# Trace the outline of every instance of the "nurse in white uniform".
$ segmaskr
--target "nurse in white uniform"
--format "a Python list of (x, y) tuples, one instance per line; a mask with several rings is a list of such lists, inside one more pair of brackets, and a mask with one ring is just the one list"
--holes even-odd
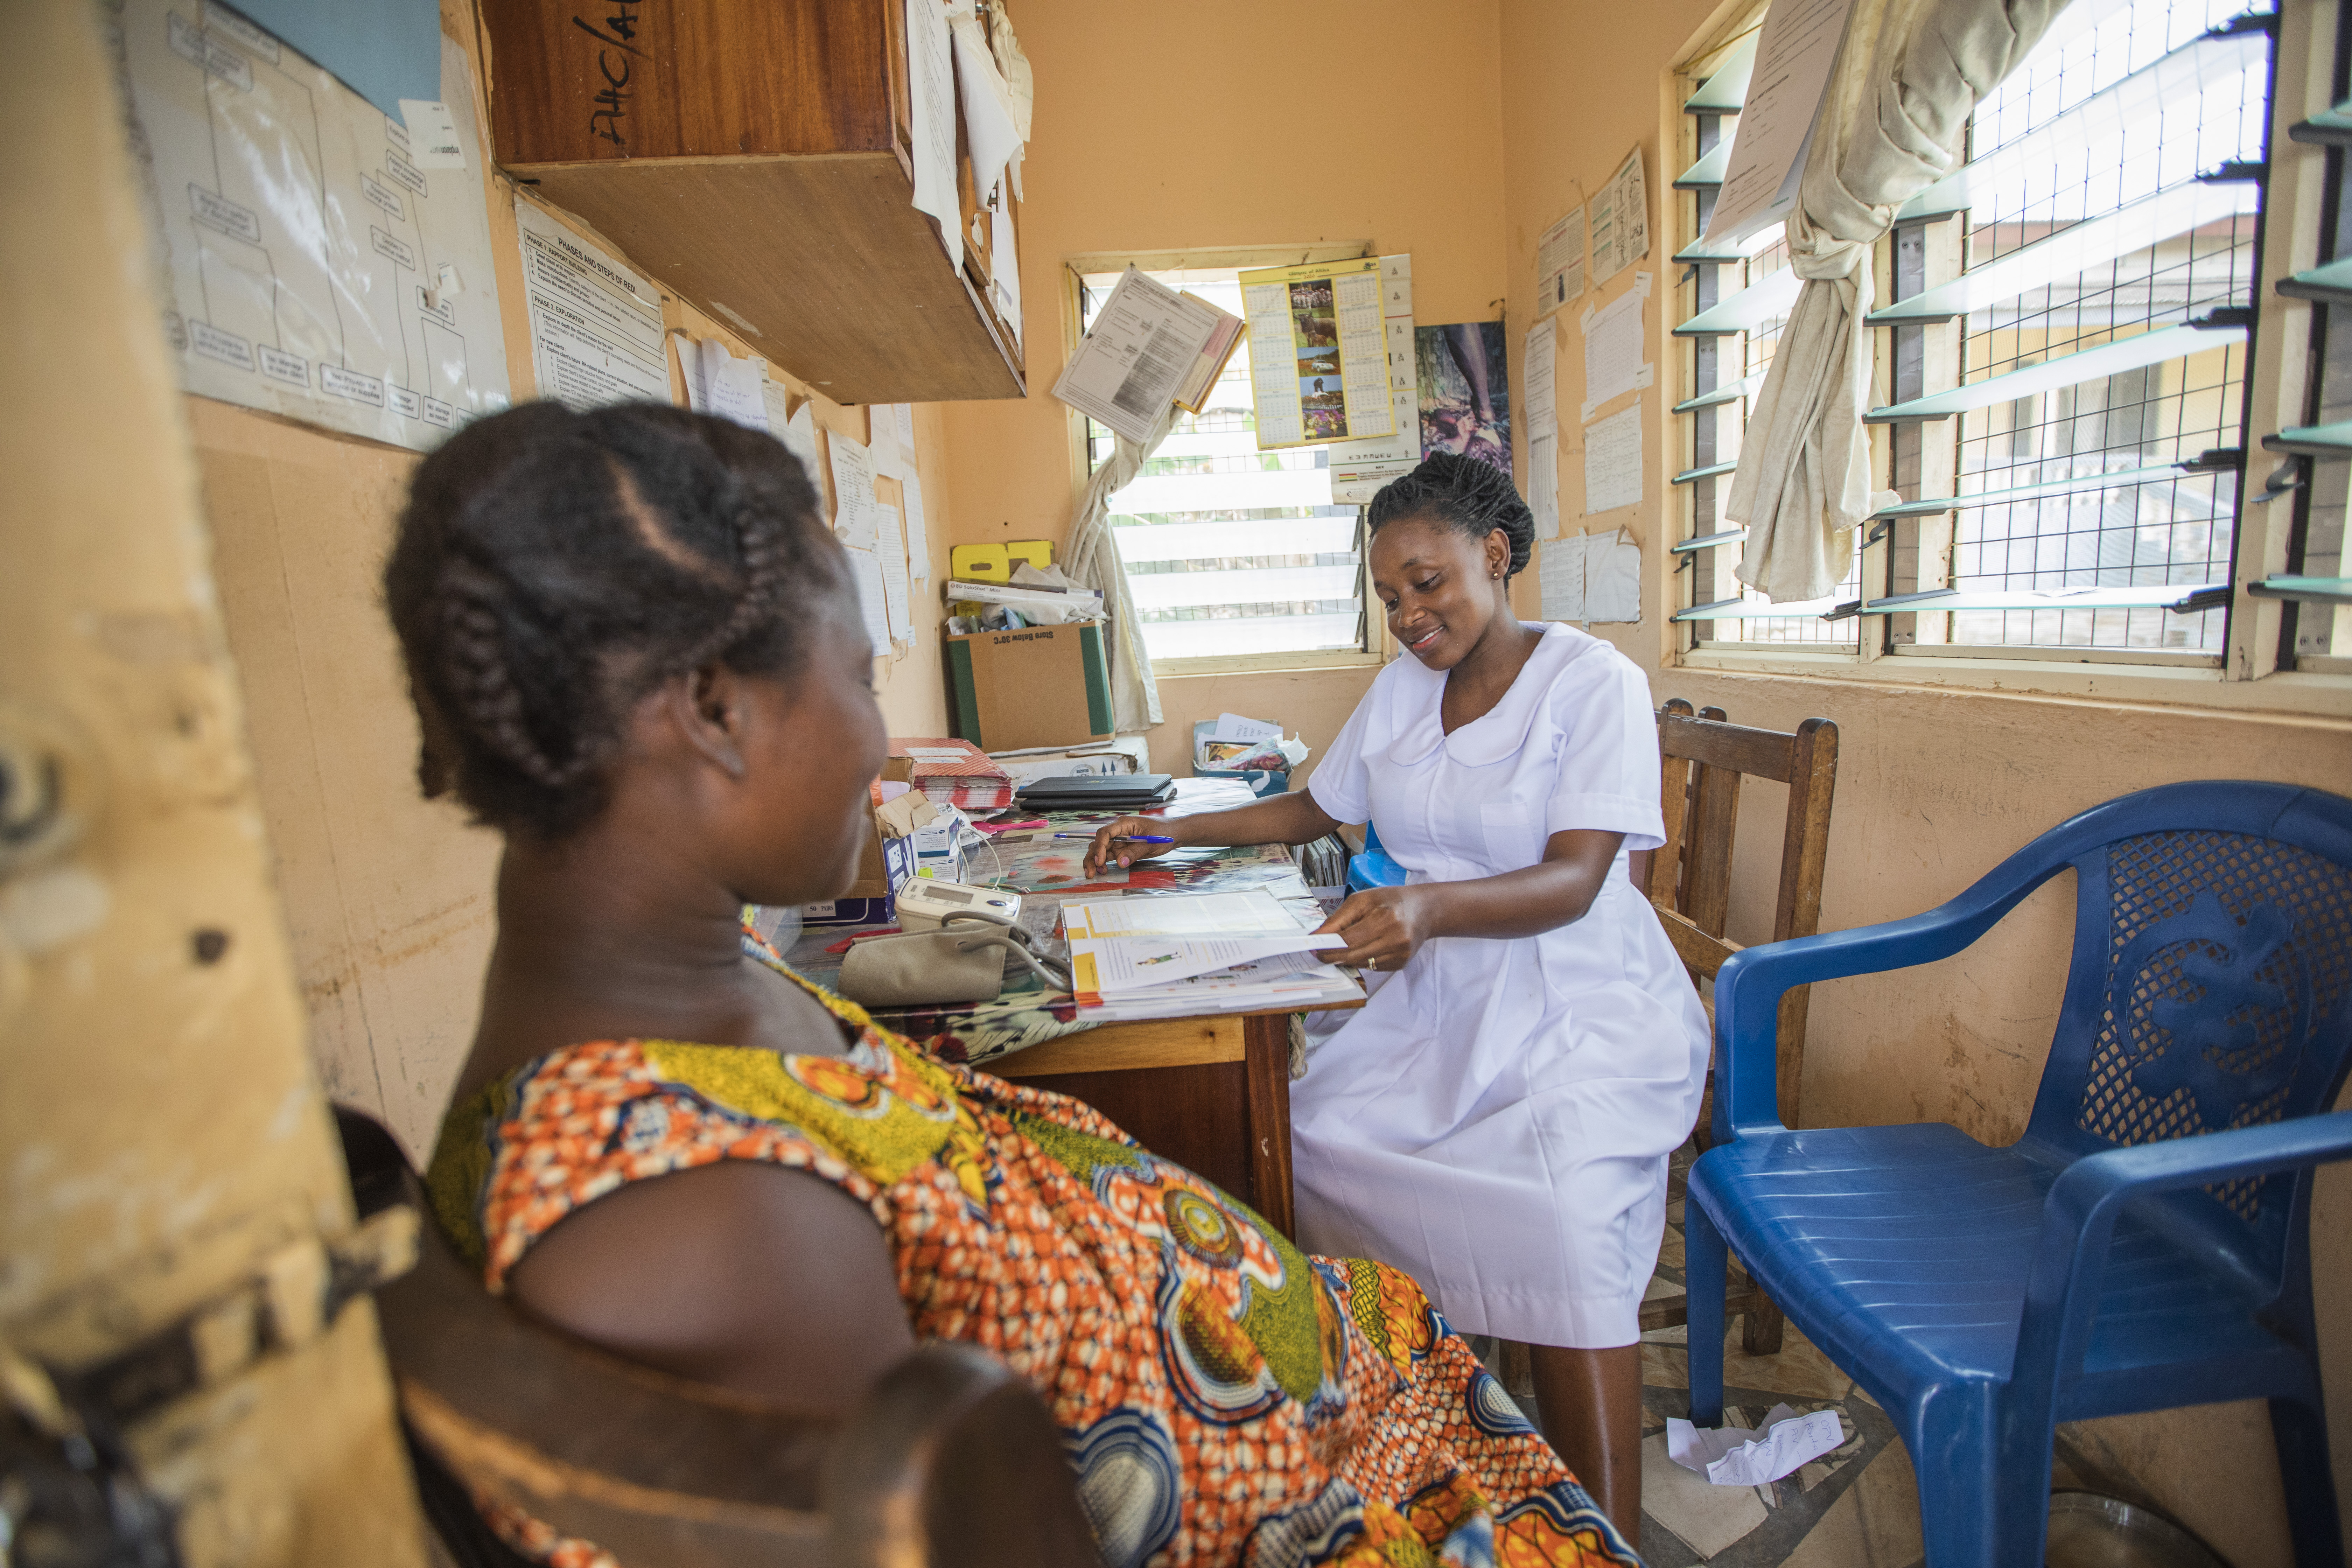
[(1533, 518), (1505, 474), (1470, 459), (1441, 453), (1378, 494), (1370, 510), (1371, 580), (1405, 655), (1385, 668), (1315, 771), (1307, 789), (1234, 811), (1173, 820), (1126, 818), (1103, 829), (1090, 858), (1121, 865), (1161, 850), (1118, 836), (1170, 833), (1180, 846), (1308, 842), (1343, 824), (1371, 822), (1409, 882), (1350, 896), (1324, 928), (1343, 934), (1372, 994), (1365, 1009), (1314, 1020), (1330, 1025), (1291, 1096), (1300, 1240), (1314, 1252), (1381, 1258), (1412, 1272), (1458, 1330), (1529, 1342), (1542, 1425), (1562, 1457), (1623, 1531), (1639, 1531), (1641, 1393), (1637, 1313), (1663, 1238), (1668, 1157), (1692, 1127), (1708, 1054), (1707, 1024), (1686, 973), (1627, 870), (1627, 852), (1663, 845), (1658, 752), (1647, 688), (1639, 668), (1609, 645), (1563, 625), (1520, 623), (1509, 610), (1507, 584), (1528, 563)]

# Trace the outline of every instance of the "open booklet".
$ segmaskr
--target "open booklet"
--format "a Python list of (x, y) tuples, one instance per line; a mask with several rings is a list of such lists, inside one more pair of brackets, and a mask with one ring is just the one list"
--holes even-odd
[(1335, 982), (1349, 984), (1328, 960), (1347, 945), (1344, 939), (1305, 931), (1272, 894), (1261, 889), (1224, 893), (1185, 894), (1066, 902), (1062, 908), (1076, 990), (1082, 1006), (1108, 1006), (1209, 992), (1235, 1004), (1263, 990), (1269, 997), (1301, 986), (1320, 991)]

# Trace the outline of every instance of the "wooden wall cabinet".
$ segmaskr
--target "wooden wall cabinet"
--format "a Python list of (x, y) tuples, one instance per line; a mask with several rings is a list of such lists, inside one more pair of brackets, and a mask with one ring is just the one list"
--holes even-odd
[(1026, 379), (1016, 334), (992, 309), (985, 253), (969, 244), (972, 179), (961, 162), (967, 235), (965, 268), (951, 267), (934, 220), (914, 209), (904, 0), (486, 0), (479, 12), (488, 54), (490, 118), (499, 164), (598, 229), (662, 285), (742, 332), (757, 351), (842, 404), (1022, 397)]

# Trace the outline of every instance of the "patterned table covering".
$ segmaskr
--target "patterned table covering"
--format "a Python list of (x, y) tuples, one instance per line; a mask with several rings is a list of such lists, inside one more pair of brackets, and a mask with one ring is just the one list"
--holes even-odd
[[(1055, 839), (1055, 832), (1090, 831), (1113, 819), (1113, 814), (1054, 813), (1044, 817), (1045, 827), (1004, 831), (971, 854), (969, 879), (1024, 894), (1022, 923), (1041, 951), (1066, 963), (1067, 945), (1059, 933), (1061, 900), (1069, 897), (1266, 889), (1314, 925), (1323, 915), (1287, 847), (1269, 846), (1182, 849), (1123, 871), (1108, 870), (1091, 879), (1083, 875), (1085, 841)], [(1083, 1017), (1070, 994), (1050, 990), (1033, 974), (1008, 970), (1003, 994), (993, 1002), (876, 1011), (877, 1022), (927, 1043), (941, 1058), (980, 1066), (1036, 1043), (1098, 1026)], [(819, 984), (833, 986), (850, 941), (889, 926), (804, 928), (784, 956), (794, 970)], [(1248, 804), (1246, 786), (1183, 779), (1172, 815), (1179, 816)]]

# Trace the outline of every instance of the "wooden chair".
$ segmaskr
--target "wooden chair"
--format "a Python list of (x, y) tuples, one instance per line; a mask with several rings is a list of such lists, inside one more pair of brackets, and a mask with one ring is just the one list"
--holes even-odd
[[(1726, 939), (1739, 792), (1743, 774), (1770, 779), (1789, 785), (1772, 936), (1774, 942), (1817, 934), (1839, 736), (1833, 721), (1811, 717), (1790, 733), (1732, 725), (1716, 707), (1694, 712), (1689, 702), (1674, 698), (1658, 713), (1665, 843), (1661, 849), (1633, 858), (1633, 878), (1645, 890), (1667, 934), (1696, 982), (1709, 982), (1741, 944)], [(1801, 985), (1782, 997), (1778, 1016), (1777, 1088), (1782, 1121), (1797, 1126), (1809, 992)], [(1778, 1308), (1741, 1275), (1735, 1275), (1726, 1311), (1744, 1315), (1743, 1347), (1750, 1354), (1776, 1354), (1781, 1344), (1782, 1319)], [(1639, 1321), (1644, 1331), (1685, 1323), (1688, 1298), (1678, 1294), (1646, 1302)], [(1702, 1148), (1712, 1141), (1713, 1068), (1696, 1130)]]
[[(427, 1219), (416, 1268), (378, 1292), (382, 1327), (425, 1512), (457, 1568), (530, 1568), (479, 1518), (476, 1496), (513, 1506), (565, 1535), (593, 1541), (631, 1568), (1096, 1568), (1100, 1563), (1055, 1427), (1033, 1389), (996, 1360), (966, 1345), (929, 1345), (904, 1360), (846, 1416), (754, 1405), (736, 1394), (641, 1367), (586, 1346), (494, 1299)], [(378, 1124), (340, 1110), (362, 1209), (404, 1200), (428, 1211), (397, 1147)]]

